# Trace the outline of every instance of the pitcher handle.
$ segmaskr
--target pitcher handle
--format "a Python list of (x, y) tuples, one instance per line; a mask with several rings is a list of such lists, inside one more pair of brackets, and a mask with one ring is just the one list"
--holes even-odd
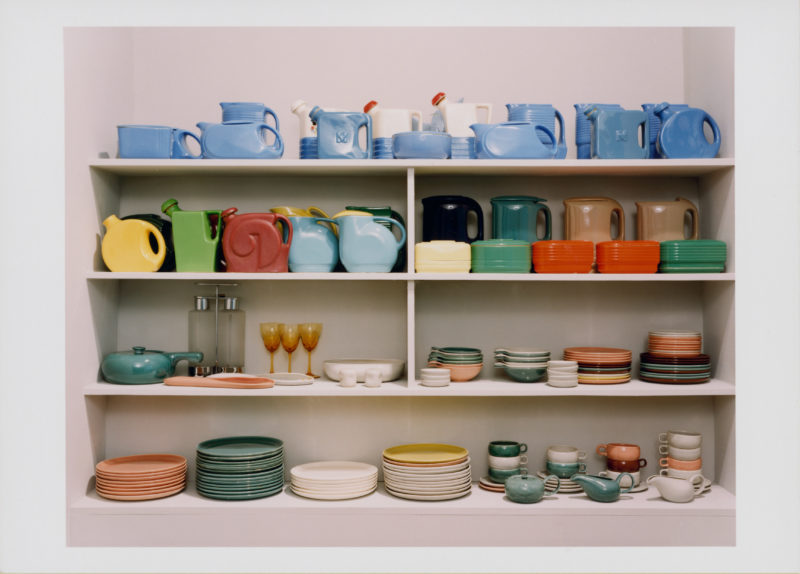
[(396, 247), (398, 250), (405, 244), (406, 238), (406, 232), (405, 227), (396, 220), (388, 217), (377, 216), (373, 216), (373, 221), (379, 222), (382, 221), (388, 222), (393, 225), (397, 226), (401, 233), (401, 239), (397, 243)]
[[(552, 149), (548, 151), (554, 159), (558, 152), (558, 145), (557, 140), (555, 135), (548, 127), (541, 125), (536, 124), (534, 128), (535, 131), (539, 131), (544, 132), (549, 139), (552, 144)], [(538, 140), (541, 141), (541, 139)]]
[[(267, 130), (271, 132), (275, 135), (275, 142), (272, 147), (278, 153), (282, 156), (284, 149), (284, 145), (283, 140), (279, 132), (274, 129), (266, 123), (259, 124), (259, 128)], [(264, 140), (265, 145), (267, 140)]]
[(412, 131), (421, 131), (423, 126), (423, 122), (422, 115), (421, 111), (413, 110), (412, 109), (410, 115), (412, 119), (415, 117), (417, 118), (417, 128), (418, 129), (414, 130), (413, 125), (413, 120), (412, 123)]
[[(694, 491), (695, 497), (703, 492), (705, 485), (705, 477), (701, 474), (697, 474), (693, 475), (687, 480), (692, 484)], [(700, 479), (699, 483), (695, 484), (698, 478)]]
[(366, 151), (368, 160), (374, 158), (374, 145), (372, 131), (372, 117), (368, 114), (362, 114), (366, 117), (364, 117), (361, 124), (358, 128), (360, 132), (361, 127), (365, 127), (366, 131), (366, 143), (367, 147)]
[(642, 145), (640, 146), (643, 151), (643, 158), (646, 159), (650, 158), (650, 148), (649, 137), (650, 121), (649, 116), (647, 112), (642, 111), (644, 118), (639, 124), (639, 125), (643, 131), (642, 134)]
[(475, 237), (471, 238), (467, 237), (468, 242), (471, 243), (477, 240), (483, 239), (484, 228), (483, 227), (483, 213), (479, 203), (471, 198), (467, 197), (463, 199), (465, 199), (467, 203), (469, 203), (471, 208), (470, 210), (475, 212), (477, 217), (478, 229)]
[[(719, 128), (717, 124), (713, 118), (706, 111), (704, 119), (704, 123), (708, 123), (712, 130), (714, 139), (711, 145), (716, 147), (718, 153), (721, 142), (721, 136)], [(715, 156), (717, 155), (715, 152)]]
[[(145, 259), (154, 264), (158, 264), (159, 269), (163, 263), (166, 253), (166, 245), (162, 234), (155, 226), (148, 222), (143, 221), (147, 233), (142, 234), (141, 240), (143, 244), (140, 250)], [(157, 252), (153, 253), (149, 238), (151, 234), (155, 237), (158, 248)]]
[(556, 159), (565, 159), (567, 152), (567, 147), (565, 137), (565, 127), (564, 120), (562, 114), (558, 110), (554, 108), (556, 119), (559, 125), (559, 138), (556, 156), (555, 155)]
[(482, 109), (486, 111), (486, 121), (481, 123), (487, 123), (487, 124), (491, 123), (492, 104), (475, 104), (476, 111)]
[(624, 476), (628, 476), (630, 479), (630, 486), (629, 486), (623, 490), (621, 489), (619, 494), (623, 494), (628, 492), (633, 489), (635, 485), (634, 480), (630, 473), (624, 472), (617, 477), (617, 483), (620, 484), (621, 482), (621, 478)]
[(537, 233), (537, 240), (551, 240), (551, 213), (547, 205), (541, 205), (541, 209), (543, 210), (545, 217), (545, 233), (543, 238), (539, 238)]
[(695, 240), (699, 239), (699, 223), (698, 212), (696, 207), (691, 201), (684, 198), (678, 198), (678, 201), (686, 205), (684, 213), (688, 211), (691, 215), (692, 221), (692, 226), (691, 235), (688, 239)]
[(271, 108), (264, 106), (264, 122), (265, 124), (268, 116), (272, 116), (275, 122), (275, 126), (274, 127), (275, 131), (279, 131), (279, 121), (277, 116)]
[[(612, 214), (616, 212), (618, 216), (618, 233), (617, 237), (612, 240), (617, 241), (623, 241), (625, 238), (625, 228), (624, 211), (621, 205), (617, 207), (614, 207), (611, 211)], [(609, 221), (609, 225), (611, 225), (611, 221)]]
[(286, 216), (279, 214), (275, 214), (276, 223), (281, 221), (282, 225), (282, 239), (283, 243), (287, 245), (291, 245), (293, 234), (293, 227), (290, 220)]
[[(203, 156), (201, 139), (197, 135), (190, 131), (181, 129), (175, 129), (175, 139), (184, 154), (191, 159), (201, 159)], [(194, 139), (200, 147), (200, 153), (197, 155), (193, 155), (186, 144), (186, 139), (190, 137)]]
[(311, 206), (307, 208), (307, 210), (311, 215), (316, 216), (323, 218), (330, 219), (330, 215), (329, 215), (321, 209), (317, 207), (313, 206)]

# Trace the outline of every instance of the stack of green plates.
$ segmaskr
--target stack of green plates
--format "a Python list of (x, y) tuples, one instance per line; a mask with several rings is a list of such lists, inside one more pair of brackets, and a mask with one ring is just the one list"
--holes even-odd
[(196, 459), (196, 487), (198, 492), (206, 497), (224, 500), (244, 500), (268, 497), (282, 491), (284, 485), (283, 442), (275, 438), (256, 436), (240, 436), (213, 439), (200, 443), (197, 448)]
[(724, 271), (727, 254), (727, 247), (725, 242), (716, 240), (674, 240), (661, 242), (660, 247), (660, 259), (659, 272), (666, 273), (718, 273)]

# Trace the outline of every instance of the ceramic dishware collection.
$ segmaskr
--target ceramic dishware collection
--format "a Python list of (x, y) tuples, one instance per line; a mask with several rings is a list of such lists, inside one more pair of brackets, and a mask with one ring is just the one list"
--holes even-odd
[[(663, 457), (658, 461), (661, 468), (658, 476), (671, 479), (657, 482), (656, 485), (664, 498), (676, 502), (686, 502), (709, 489), (711, 482), (702, 475), (702, 435), (698, 432), (682, 430), (670, 430), (659, 435), (658, 453)], [(691, 498), (687, 498), (690, 489), (672, 482), (674, 480), (689, 481), (694, 490)]]
[(398, 445), (385, 449), (382, 454), (382, 468), (386, 492), (400, 498), (421, 501), (441, 501), (463, 497), (471, 492), (471, 469), (469, 452), (465, 448), (455, 445), (432, 443)]
[(638, 445), (625, 443), (609, 443), (596, 446), (596, 453), (606, 459), (606, 470), (600, 475), (614, 480), (618, 480), (621, 487), (628, 487), (632, 490), (641, 486), (641, 469), (647, 466), (647, 460), (641, 457), (641, 450)]
[(260, 436), (235, 436), (207, 440), (198, 444), (196, 452), (196, 486), (198, 493), (209, 498), (224, 500), (247, 500), (267, 497), (280, 493), (284, 485), (284, 461), (283, 442), (275, 438)]
[(370, 494), (377, 488), (378, 470), (376, 466), (362, 462), (346, 461), (321, 461), (302, 464), (289, 469), (291, 479), (290, 488), (292, 492), (302, 497), (319, 500), (343, 500), (361, 497)]
[(604, 241), (596, 244), (596, 265), (598, 273), (657, 273), (660, 260), (660, 247), (657, 241), (630, 240), (628, 241)]
[(533, 348), (523, 347), (501, 347), (494, 350), (494, 366), (503, 369), (508, 376), (515, 381), (526, 383), (539, 381), (545, 376), (550, 355), (550, 351)]
[(578, 377), (578, 362), (571, 360), (552, 360), (547, 362), (547, 383), (549, 386), (563, 388), (577, 387), (579, 382)]
[[(340, 382), (340, 386), (354, 386), (358, 383), (366, 383), (368, 378), (374, 380), (378, 379), (383, 382), (396, 380), (402, 376), (406, 362), (399, 359), (331, 359), (323, 361), (323, 370), (328, 379)], [(373, 381), (372, 386), (378, 386)]]
[(527, 454), (528, 448), (526, 444), (508, 440), (498, 440), (488, 443), (488, 475), (480, 481), (480, 486), (487, 490), (503, 493), (506, 480), (523, 472), (527, 473), (526, 467), (528, 459)]
[(450, 381), (455, 382), (464, 382), (472, 380), (480, 374), (483, 366), (483, 357), (481, 349), (466, 347), (432, 347), (428, 357), (428, 362), (427, 366), (430, 368), (440, 368), (449, 370), (450, 374)]
[(711, 358), (707, 355), (702, 353), (702, 333), (695, 331), (673, 330), (655, 330), (648, 333), (648, 348), (646, 352), (640, 354), (640, 367), (639, 378), (644, 381), (654, 383), (691, 384), (708, 382), (711, 377)]
[(680, 240), (661, 241), (660, 248), (661, 253), (660, 258), (659, 272), (664, 273), (720, 273), (724, 271), (727, 257), (727, 245), (724, 241), (703, 239), (693, 240)]
[(534, 243), (532, 247), (532, 260), (534, 273), (591, 273), (594, 260), (594, 244), (587, 240), (547, 240)]
[(137, 501), (164, 498), (181, 492), (186, 487), (187, 461), (183, 456), (168, 454), (142, 454), (103, 460), (95, 465), (95, 489), (98, 495), (104, 498), (122, 501)]
[(565, 445), (551, 445), (546, 449), (545, 464), (545, 469), (538, 471), (537, 475), (544, 480), (546, 486), (552, 487), (555, 482), (560, 492), (565, 494), (582, 492), (583, 488), (579, 483), (572, 479), (575, 474), (586, 474), (586, 453), (573, 446)]
[(448, 386), (450, 383), (450, 370), (442, 367), (435, 367), (431, 368), (424, 368), (420, 369), (421, 385), (429, 387), (439, 387)]
[(471, 251), (469, 243), (450, 240), (435, 240), (427, 242), (423, 242), (415, 244), (415, 270), (419, 273), (468, 273), (471, 268)]
[(625, 349), (602, 347), (571, 347), (563, 349), (563, 360), (576, 361), (578, 364), (578, 383), (583, 384), (616, 384), (629, 382), (631, 377), (631, 351)]

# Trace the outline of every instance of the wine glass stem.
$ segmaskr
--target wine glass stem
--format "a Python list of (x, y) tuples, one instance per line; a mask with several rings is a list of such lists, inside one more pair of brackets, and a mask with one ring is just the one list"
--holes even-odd
[(306, 375), (311, 376), (313, 376), (313, 374), (311, 370), (311, 350), (309, 350), (308, 353), (308, 370), (306, 374)]
[(270, 374), (274, 373), (274, 351), (273, 351), (271, 352), (270, 353)]
[(290, 351), (288, 354), (288, 372), (290, 373), (292, 372), (291, 361), (292, 357), (292, 353)]

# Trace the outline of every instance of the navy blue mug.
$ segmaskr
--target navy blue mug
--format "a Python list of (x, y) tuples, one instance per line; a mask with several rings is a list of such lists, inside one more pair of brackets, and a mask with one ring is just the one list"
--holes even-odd
[[(422, 199), (423, 211), (423, 242), (438, 240), (452, 240), (460, 242), (472, 243), (477, 240), (482, 240), (484, 236), (483, 223), (483, 213), (479, 203), (468, 197), (448, 195), (444, 196), (433, 196)], [(471, 211), (477, 215), (477, 234), (473, 237), (468, 236), (468, 216)]]

